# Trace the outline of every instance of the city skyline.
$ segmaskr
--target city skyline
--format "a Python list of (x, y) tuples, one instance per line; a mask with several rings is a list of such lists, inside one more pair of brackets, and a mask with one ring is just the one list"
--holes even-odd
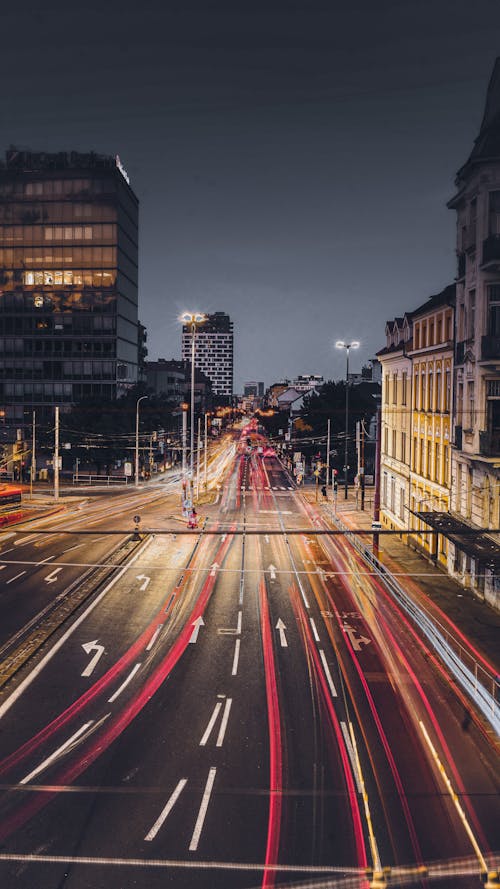
[[(257, 374), (268, 383), (300, 373), (319, 373), (327, 379), (342, 377), (342, 359), (334, 347), (336, 338), (357, 338), (361, 344), (352, 369), (357, 372), (383, 344), (385, 320), (412, 309), (455, 279), (455, 220), (445, 204), (454, 192), (453, 178), (470, 153), (480, 125), (487, 85), (499, 47), (500, 9), (488, 0), (476, 4), (473, 22), (468, 3), (372, 5), (362, 0), (349, 10), (322, 3), (255, 3), (248, 9), (222, 2), (208, 11), (204, 4), (151, 3), (141, 19), (121, 6), (91, 7), (75, 28), (73, 12), (56, 0), (48, 11), (31, 8), (22, 14), (22, 40), (7, 43), (0, 64), (8, 88), (0, 100), (4, 142), (41, 150), (91, 150), (120, 156), (141, 203), (139, 313), (149, 333), (149, 359), (179, 357), (179, 316), (183, 311), (228, 312), (235, 324), (235, 391)], [(20, 12), (10, 8), (3, 16), (7, 33), (21, 29)]]

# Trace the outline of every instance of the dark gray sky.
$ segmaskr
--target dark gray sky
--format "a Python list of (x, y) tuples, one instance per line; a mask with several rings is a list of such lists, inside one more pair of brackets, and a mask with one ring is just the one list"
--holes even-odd
[(358, 338), (363, 346), (352, 357), (353, 371), (385, 344), (384, 321), (416, 307), (455, 277), (454, 214), (446, 208), (456, 170), (469, 154), (481, 120), (489, 77), (500, 48), (500, 3), (496, 0), (344, 0), (165, 0), (126, 6), (113, 0), (74, 2), (28, 0), (1, 11), (0, 118), (2, 150), (12, 143), (40, 150), (93, 150), (120, 155), (141, 203), (140, 316), (148, 329), (150, 359), (180, 357), (179, 313), (184, 310), (227, 311), (235, 321), (236, 389), (247, 379), (263, 379), (268, 385), (280, 377), (311, 372), (338, 379), (345, 373), (345, 356), (332, 346), (336, 339)]

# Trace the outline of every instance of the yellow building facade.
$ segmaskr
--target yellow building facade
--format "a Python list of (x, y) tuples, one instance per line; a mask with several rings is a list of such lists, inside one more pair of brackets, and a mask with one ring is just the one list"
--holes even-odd
[(428, 534), (430, 526), (421, 516), (426, 512), (449, 513), (451, 501), (451, 439), (453, 392), (453, 352), (455, 289), (454, 283), (432, 298), (411, 314), (413, 329), (413, 346), (410, 354), (412, 366), (412, 400), (410, 463), (410, 499), (409, 526), (419, 532), (411, 538), (428, 556), (447, 567), (448, 542), (444, 534)]

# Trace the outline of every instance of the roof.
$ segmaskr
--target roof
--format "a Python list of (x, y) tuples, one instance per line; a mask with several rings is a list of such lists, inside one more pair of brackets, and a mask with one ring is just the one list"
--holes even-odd
[(411, 312), (411, 318), (412, 320), (421, 315), (423, 315), (441, 306), (455, 304), (456, 290), (456, 286), (454, 282), (453, 284), (448, 285), (440, 292), (431, 296), (422, 304), (416, 309)]
[(479, 529), (468, 524), (452, 516), (448, 512), (422, 511), (410, 511), (436, 531), (441, 533), (461, 550), (478, 561), (488, 565), (493, 570), (500, 570), (500, 545), (485, 533), (480, 533)]
[(466, 163), (458, 172), (457, 176), (460, 177), (469, 165), (481, 161), (492, 159), (500, 160), (500, 56), (495, 61), (487, 92), (484, 112), (479, 134), (474, 143), (473, 149)]

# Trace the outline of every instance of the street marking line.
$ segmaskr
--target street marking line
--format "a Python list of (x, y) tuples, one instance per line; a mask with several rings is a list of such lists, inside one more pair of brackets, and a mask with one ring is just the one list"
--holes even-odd
[(48, 757), (19, 782), (21, 784), (29, 784), (33, 778), (54, 762), (57, 758), (74, 744), (88, 729), (93, 723), (93, 719), (82, 726), (52, 754)]
[(232, 703), (232, 698), (227, 698), (225, 702), (224, 710), (220, 728), (216, 744), (217, 747), (221, 747), (223, 743), (227, 726)]
[(175, 804), (181, 793), (187, 783), (187, 779), (183, 778), (178, 783), (164, 808), (148, 833), (145, 837), (145, 841), (152, 841), (155, 837)]
[(159, 624), (152, 637), (146, 648), (146, 651), (150, 651), (153, 646), (157, 638), (160, 633), (163, 626), (163, 624)]
[(142, 664), (138, 663), (133, 668), (127, 677), (121, 685), (115, 692), (108, 700), (108, 703), (113, 703), (127, 686), (131, 681), (139, 669)]
[(331, 693), (333, 697), (338, 697), (338, 695), (328, 666), (325, 655), (323, 650), (319, 650), (320, 656)]
[(242, 611), (239, 611), (238, 615), (237, 628), (236, 633), (237, 631), (237, 635), (241, 635), (242, 627)]
[(237, 675), (239, 659), (240, 647), (240, 639), (235, 639), (235, 647), (233, 660), (232, 671), (231, 675)]
[(199, 841), (203, 827), (216, 775), (216, 768), (211, 766), (208, 776), (203, 796), (198, 815), (192, 837), (189, 847), (189, 851), (196, 851), (198, 847)]
[(24, 570), (15, 576), (6, 581), (6, 585), (7, 585), (13, 582), (27, 573), (26, 570)]
[(359, 795), (363, 793), (363, 787), (360, 780), (360, 775), (358, 769), (358, 765), (348, 728), (345, 722), (341, 721), (340, 724), (346, 747), (351, 763)]
[(222, 703), (220, 701), (216, 703), (212, 714), (206, 729), (199, 743), (199, 746), (204, 746), (206, 745), (212, 731), (214, 725), (218, 717), (218, 715), (222, 707)]
[(481, 869), (485, 875), (488, 871), (488, 867), (475, 836), (460, 803), (459, 798), (454, 789), (436, 750), (431, 740), (426, 728), (421, 720), (418, 721), (425, 740), (429, 748), (449, 793), (452, 801), (458, 813), (479, 862)]
[(318, 633), (314, 619), (311, 616), (310, 621), (310, 623), (312, 628), (315, 641), (319, 642), (320, 638)]

